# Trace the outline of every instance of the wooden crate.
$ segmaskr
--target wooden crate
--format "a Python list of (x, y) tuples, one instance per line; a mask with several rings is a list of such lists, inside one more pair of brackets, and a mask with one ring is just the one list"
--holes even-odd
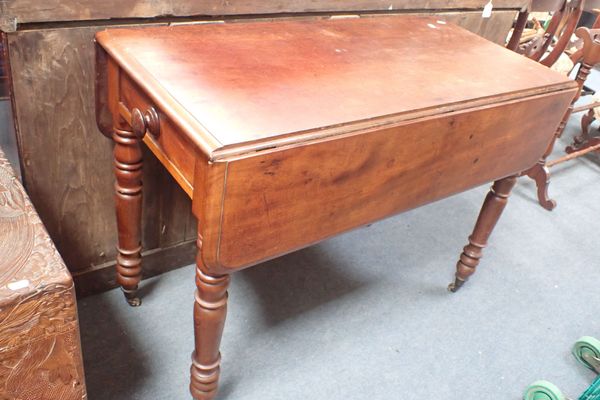
[[(115, 286), (113, 269), (115, 256), (116, 232), (113, 201), (113, 174), (111, 168), (111, 143), (98, 132), (94, 116), (94, 54), (93, 37), (96, 32), (117, 25), (150, 25), (230, 19), (298, 17), (314, 18), (337, 14), (375, 15), (406, 12), (438, 15), (498, 43), (502, 43), (512, 24), (516, 11), (524, 5), (525, 0), (495, 0), (491, 18), (482, 19), (482, 7), (488, 2), (483, 0), (450, 1), (446, 0), (419, 1), (415, 0), (355, 0), (349, 1), (327, 0), (286, 1), (282, 0), (182, 1), (98, 1), (52, 0), (41, 2), (30, 0), (14, 0), (8, 3), (0, 28), (7, 31), (17, 129), (24, 183), (40, 215), (74, 277), (79, 293), (91, 293)], [(146, 277), (192, 262), (195, 251), (196, 224), (190, 210), (190, 201), (152, 157), (146, 157), (144, 183), (156, 195), (144, 197), (143, 237), (144, 273)]]
[(20, 183), (16, 178), (2, 152), (0, 151), (0, 395), (0, 399), (36, 400), (40, 399), (79, 400), (86, 398), (75, 294), (72, 279)]

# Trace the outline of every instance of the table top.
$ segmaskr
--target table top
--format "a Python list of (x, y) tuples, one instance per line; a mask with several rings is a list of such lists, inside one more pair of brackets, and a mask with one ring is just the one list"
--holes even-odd
[(212, 150), (277, 140), (310, 132), (339, 132), (359, 122), (382, 124), (510, 100), (564, 89), (573, 85), (566, 77), (436, 17), (386, 16), (382, 17), (210, 24), (132, 29), (113, 29), (98, 33), (97, 40), (133, 79), (156, 101), (162, 104), (175, 104), (197, 123), (187, 133), (194, 142), (212, 143)]

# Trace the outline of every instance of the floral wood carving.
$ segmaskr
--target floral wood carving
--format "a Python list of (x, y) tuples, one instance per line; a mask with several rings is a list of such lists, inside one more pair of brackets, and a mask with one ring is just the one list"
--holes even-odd
[(7, 160), (0, 150), (0, 400), (80, 400), (86, 398), (75, 298), (72, 279), (20, 183), (16, 178)]

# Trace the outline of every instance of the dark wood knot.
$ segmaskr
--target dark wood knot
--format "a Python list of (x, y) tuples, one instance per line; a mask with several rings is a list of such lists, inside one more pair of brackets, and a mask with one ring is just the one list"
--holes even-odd
[(147, 131), (148, 132), (157, 138), (160, 134), (160, 122), (158, 114), (153, 107), (149, 107), (145, 112), (140, 111), (137, 107), (133, 109), (131, 115), (131, 123), (132, 129), (135, 135), (141, 140), (145, 135)]

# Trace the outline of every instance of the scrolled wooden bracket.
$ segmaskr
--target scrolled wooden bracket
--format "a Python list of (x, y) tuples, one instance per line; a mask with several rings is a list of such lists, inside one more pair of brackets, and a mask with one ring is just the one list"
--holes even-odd
[(145, 112), (143, 112), (137, 108), (133, 108), (131, 115), (131, 124), (132, 130), (138, 139), (142, 139), (146, 134), (148, 132), (157, 138), (160, 134), (160, 122), (158, 114), (153, 107), (149, 107)]

